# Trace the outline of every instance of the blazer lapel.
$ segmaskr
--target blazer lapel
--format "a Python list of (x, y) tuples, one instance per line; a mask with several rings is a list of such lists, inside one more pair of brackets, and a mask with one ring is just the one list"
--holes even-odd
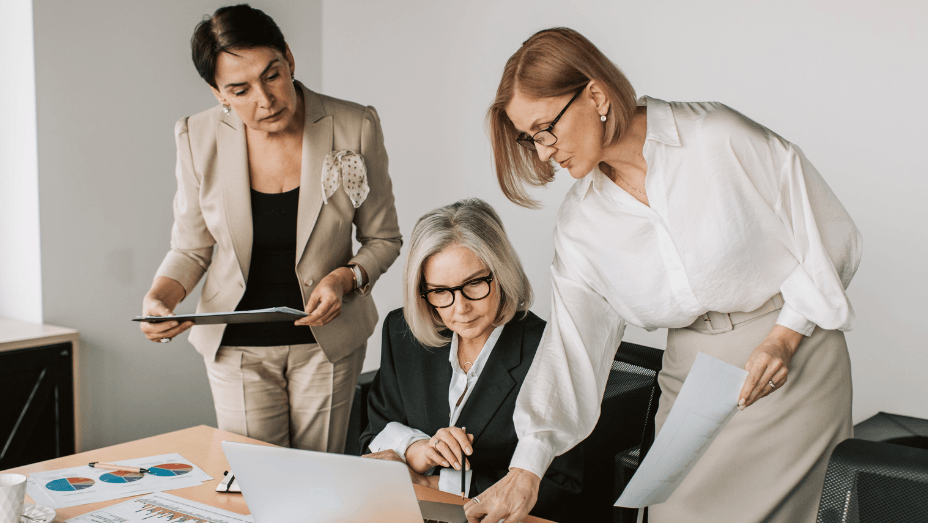
[(244, 125), (234, 112), (227, 115), (220, 114), (217, 133), (217, 155), (219, 159), (219, 174), (223, 190), (224, 212), (232, 242), (243, 278), (247, 282), (253, 241), (253, 232), (247, 148)]
[(305, 117), (302, 147), (301, 183), (298, 210), (296, 263), (299, 264), (313, 230), (323, 203), (321, 181), (322, 171), (325, 158), (332, 149), (333, 141), (333, 117), (325, 113), (321, 97), (298, 82), (304, 96), (304, 109)]
[(432, 432), (449, 425), (450, 413), (450, 406), (448, 400), (449, 391), (452, 375), (452, 370), (448, 358), (450, 343), (442, 347), (434, 349), (425, 349), (433, 352), (427, 356), (426, 363), (422, 369), (424, 374), (421, 378), (425, 384), (423, 400), (418, 403), (422, 410), (420, 414), (426, 421), (426, 426), (432, 428)]
[(503, 402), (517, 383), (508, 372), (512, 369), (518, 367), (521, 362), (522, 339), (524, 329), (520, 321), (511, 321), (504, 328), (482, 372), (472, 393), (464, 407), (456, 425), (467, 427), (467, 433), (473, 434), (476, 442)]

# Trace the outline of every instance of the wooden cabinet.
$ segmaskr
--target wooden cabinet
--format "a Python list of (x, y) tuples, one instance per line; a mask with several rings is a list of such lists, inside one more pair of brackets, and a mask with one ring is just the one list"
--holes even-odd
[(79, 450), (76, 384), (78, 347), (78, 332), (71, 329), (35, 324), (0, 318), (0, 470), (72, 454)]

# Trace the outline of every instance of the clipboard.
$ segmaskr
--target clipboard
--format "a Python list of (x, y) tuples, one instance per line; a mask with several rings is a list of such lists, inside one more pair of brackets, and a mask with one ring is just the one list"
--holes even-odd
[(287, 321), (295, 321), (300, 318), (308, 316), (306, 312), (287, 307), (276, 307), (257, 310), (191, 314), (168, 316), (136, 316), (132, 321), (140, 322), (159, 323), (168, 321), (193, 322), (198, 325), (223, 324), (256, 323)]

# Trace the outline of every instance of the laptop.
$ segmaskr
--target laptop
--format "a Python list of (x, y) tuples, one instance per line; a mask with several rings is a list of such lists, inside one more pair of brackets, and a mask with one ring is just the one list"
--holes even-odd
[(337, 454), (223, 441), (221, 446), (238, 482), (255, 523), (333, 523), (337, 522), (368, 523), (466, 523), (466, 517), (462, 506), (452, 504), (418, 501), (406, 465), (402, 463)]

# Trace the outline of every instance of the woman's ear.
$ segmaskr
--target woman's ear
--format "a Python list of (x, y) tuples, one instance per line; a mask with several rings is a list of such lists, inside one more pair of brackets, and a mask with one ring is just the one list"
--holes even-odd
[(588, 95), (592, 101), (597, 112), (602, 116), (606, 115), (609, 111), (610, 103), (608, 98), (596, 80), (591, 80), (587, 87)]
[(224, 95), (217, 89), (214, 87), (210, 86), (211, 90), (214, 95), (214, 96), (221, 105), (229, 105), (226, 100)]

